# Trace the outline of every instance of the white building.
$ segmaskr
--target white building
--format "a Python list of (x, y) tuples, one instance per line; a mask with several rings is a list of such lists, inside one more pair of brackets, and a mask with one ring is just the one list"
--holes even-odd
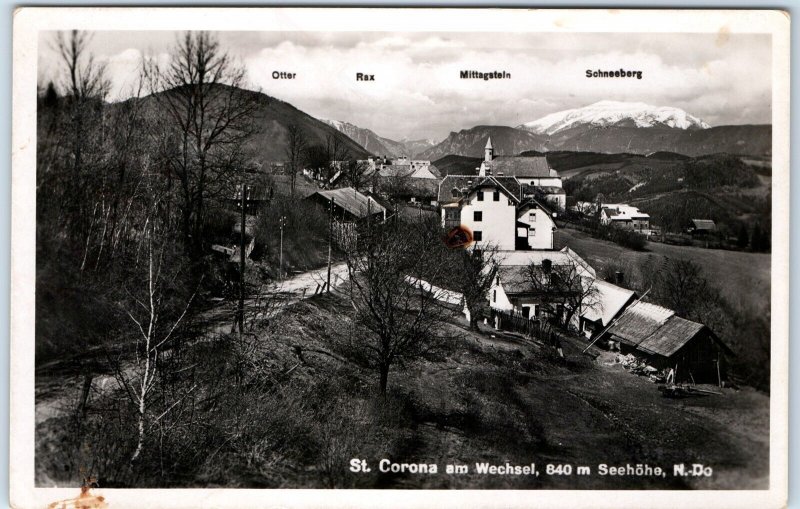
[(576, 253), (567, 247), (558, 251), (516, 251), (509, 253), (499, 253), (498, 256), (502, 261), (495, 279), (490, 289), (489, 298), (489, 304), (491, 309), (532, 319), (540, 315), (540, 309), (543, 304), (547, 304), (546, 297), (541, 294), (531, 280), (530, 267), (543, 267), (549, 264), (550, 267), (567, 266), (574, 268), (578, 277), (593, 280), (596, 276), (594, 269)]
[(447, 175), (439, 185), (438, 201), (441, 206), (443, 227), (465, 226), (471, 231), (476, 244), (492, 245), (502, 250), (514, 250), (516, 245), (516, 233), (517, 207), (521, 201), (519, 184), (512, 178), (479, 177), (469, 176), (455, 176)]
[(637, 208), (626, 204), (604, 204), (601, 205), (600, 214), (600, 223), (604, 225), (609, 225), (638, 232), (647, 234), (650, 230), (650, 216), (642, 212)]

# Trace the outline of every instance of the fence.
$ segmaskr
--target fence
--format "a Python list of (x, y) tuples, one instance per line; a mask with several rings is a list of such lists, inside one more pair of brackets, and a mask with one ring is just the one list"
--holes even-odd
[(519, 314), (492, 309), (491, 312), (491, 318), (494, 325), (497, 329), (515, 332), (534, 338), (547, 341), (551, 341), (551, 326), (547, 321), (539, 319), (531, 319)]

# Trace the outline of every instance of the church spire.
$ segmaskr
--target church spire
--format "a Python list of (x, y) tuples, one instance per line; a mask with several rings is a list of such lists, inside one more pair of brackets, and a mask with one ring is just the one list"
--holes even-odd
[(485, 154), (484, 161), (489, 162), (493, 159), (493, 148), (490, 136), (487, 141), (487, 143), (485, 147)]

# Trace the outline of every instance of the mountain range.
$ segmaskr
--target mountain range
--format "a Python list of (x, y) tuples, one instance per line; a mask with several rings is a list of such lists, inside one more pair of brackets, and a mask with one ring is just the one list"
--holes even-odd
[(412, 158), (436, 144), (436, 142), (431, 140), (407, 140), (395, 141), (378, 135), (370, 129), (362, 128), (347, 122), (332, 120), (322, 120), (325, 122), (358, 143), (365, 149), (374, 155), (394, 157), (405, 156)]
[(565, 110), (550, 114), (536, 120), (523, 124), (517, 127), (539, 134), (545, 134), (550, 135), (579, 126), (604, 127), (610, 126), (647, 128), (652, 127), (664, 127), (682, 129), (708, 129), (710, 125), (680, 109), (672, 107), (658, 107), (639, 102), (624, 102), (603, 100), (585, 107)]
[(495, 155), (515, 155), (525, 151), (560, 151), (647, 154), (663, 151), (695, 156), (717, 153), (764, 156), (771, 155), (771, 125), (733, 125), (712, 127), (704, 121), (677, 108), (652, 106), (642, 103), (627, 103), (612, 101), (601, 101), (586, 107), (560, 111), (513, 128), (502, 126), (478, 126), (451, 133), (444, 141), (422, 153), (419, 157), (434, 160), (450, 155), (481, 157), (486, 141), (491, 136)]
[(396, 157), (404, 155), (416, 159), (437, 160), (450, 155), (482, 158), (487, 139), (491, 137), (495, 155), (516, 155), (526, 151), (548, 152), (557, 151), (645, 154), (662, 151), (694, 156), (718, 153), (725, 153), (763, 157), (771, 154), (771, 125), (735, 125), (711, 127), (704, 121), (677, 108), (649, 106), (643, 103), (629, 103), (603, 101), (584, 107), (554, 113), (516, 127), (481, 125), (451, 133), (439, 143), (422, 139), (397, 141), (379, 135), (371, 130), (341, 121), (317, 119), (288, 103), (259, 92), (236, 90), (256, 106), (253, 121), (257, 129), (247, 143), (255, 158), (263, 164), (286, 159), (287, 126), (296, 125), (303, 129), (307, 146), (325, 146), (331, 135), (341, 139), (351, 158), (365, 158), (369, 155)]

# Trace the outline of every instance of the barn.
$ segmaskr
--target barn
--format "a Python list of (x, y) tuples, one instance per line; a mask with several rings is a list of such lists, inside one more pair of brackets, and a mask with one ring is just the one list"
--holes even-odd
[(725, 379), (725, 357), (732, 354), (731, 350), (705, 325), (676, 316), (673, 311), (653, 304), (638, 301), (629, 307), (606, 332), (608, 340), (619, 343), (622, 353), (631, 353), (643, 360), (649, 365), (659, 370), (674, 369), (676, 381), (690, 381), (698, 383), (717, 383)]

